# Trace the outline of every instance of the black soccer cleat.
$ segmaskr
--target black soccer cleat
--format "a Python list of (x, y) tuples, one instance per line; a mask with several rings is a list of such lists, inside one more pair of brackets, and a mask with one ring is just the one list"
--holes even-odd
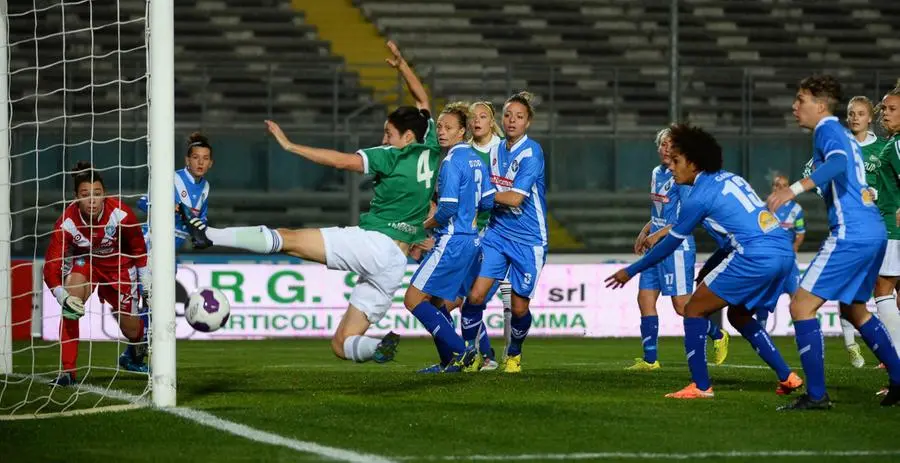
[(880, 404), (883, 406), (892, 406), (900, 402), (900, 384), (890, 384), (887, 390), (887, 392)]
[(804, 394), (800, 396), (792, 403), (778, 407), (777, 411), (811, 410), (830, 410), (833, 406), (833, 405), (827, 393), (821, 399), (815, 400), (810, 397), (809, 394)]
[(206, 235), (207, 225), (200, 219), (196, 217), (190, 217), (184, 210), (184, 206), (178, 208), (179, 214), (181, 215), (182, 221), (188, 229), (194, 247), (198, 249), (204, 249), (213, 245), (213, 243)]
[(400, 339), (399, 335), (391, 331), (383, 337), (382, 341), (378, 345), (374, 353), (373, 358), (376, 363), (385, 363), (394, 359)]

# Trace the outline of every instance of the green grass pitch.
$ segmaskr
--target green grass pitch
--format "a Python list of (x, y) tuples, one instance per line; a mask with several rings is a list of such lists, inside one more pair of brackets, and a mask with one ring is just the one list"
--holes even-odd
[[(384, 365), (350, 363), (333, 358), (326, 340), (178, 342), (178, 404), (286, 438), (403, 461), (468, 461), (473, 456), (499, 460), (538, 461), (552, 458), (621, 461), (673, 459), (698, 452), (734, 452), (726, 459), (719, 453), (703, 461), (900, 461), (900, 440), (896, 439), (900, 409), (880, 407), (874, 393), (888, 381), (883, 370), (875, 370), (872, 354), (866, 351), (868, 366), (858, 370), (850, 367), (839, 338), (826, 340), (829, 390), (836, 407), (830, 412), (778, 413), (774, 408), (788, 400), (774, 395), (776, 380), (743, 339), (733, 337), (727, 365), (710, 369), (717, 398), (712, 400), (678, 401), (662, 397), (689, 382), (680, 338), (662, 338), (660, 344), (662, 371), (637, 373), (622, 371), (641, 350), (637, 339), (531, 339), (525, 343), (522, 374), (419, 375), (414, 371), (430, 363), (435, 355), (430, 339), (403, 339), (396, 361)], [(280, 446), (258, 443), (150, 408), (123, 412), (32, 420), (0, 421), (0, 462), (145, 462), (319, 461), (322, 456)], [(93, 369), (87, 383), (138, 394), (146, 387), (146, 378)], [(35, 350), (36, 356), (17, 354), (16, 371), (52, 371), (58, 354), (54, 347)], [(93, 366), (113, 365), (117, 354), (115, 343), (82, 344), (81, 360), (90, 357)], [(793, 338), (777, 338), (776, 343), (794, 369), (800, 370)], [(864, 455), (765, 455), (754, 452), (803, 451), (871, 452)], [(7, 386), (2, 395), (3, 408), (25, 396), (23, 386)], [(100, 397), (94, 394), (80, 394), (73, 408), (93, 407)], [(45, 396), (49, 388), (35, 382), (27, 396)], [(65, 400), (72, 392), (56, 390), (54, 400)], [(104, 399), (100, 405), (121, 403)]]

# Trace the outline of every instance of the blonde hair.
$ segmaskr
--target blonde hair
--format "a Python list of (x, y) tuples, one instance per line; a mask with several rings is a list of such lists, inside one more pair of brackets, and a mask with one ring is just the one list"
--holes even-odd
[(468, 124), (471, 114), (469, 109), (470, 105), (468, 102), (462, 101), (459, 101), (446, 104), (440, 114), (440, 115), (449, 114), (455, 115), (464, 131), (463, 139), (466, 140), (469, 138), (469, 128)]
[(870, 117), (873, 118), (875, 117), (875, 109), (873, 104), (871, 100), (865, 96), (859, 95), (851, 98), (848, 102), (847, 106), (848, 112), (850, 108), (853, 104), (858, 103), (863, 104), (869, 111)]
[(658, 149), (661, 146), (665, 139), (666, 139), (670, 136), (671, 132), (670, 128), (666, 127), (658, 131), (655, 139), (655, 143)]
[(511, 103), (516, 102), (526, 107), (529, 116), (529, 120), (533, 119), (535, 115), (535, 105), (533, 102), (535, 98), (533, 94), (527, 91), (521, 91), (509, 97), (504, 104), (504, 110)]
[[(473, 117), (477, 107), (483, 107), (488, 111), (491, 125), (491, 132), (501, 138), (505, 135), (496, 120), (495, 111), (492, 102), (485, 100), (477, 101), (469, 105), (469, 112)], [(474, 133), (472, 135), (474, 138)]]
[[(892, 131), (887, 127), (885, 127), (882, 118), (882, 114), (884, 107), (884, 103), (880, 102), (876, 108), (876, 114), (879, 122), (882, 127), (884, 127), (888, 132)], [(896, 96), (900, 97), (900, 78), (898, 78), (896, 82), (895, 87), (886, 93), (882, 99), (886, 98), (890, 96)]]

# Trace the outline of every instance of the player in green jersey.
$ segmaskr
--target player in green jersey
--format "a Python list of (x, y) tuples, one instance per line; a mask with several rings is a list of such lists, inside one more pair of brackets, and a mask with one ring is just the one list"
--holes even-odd
[(415, 107), (402, 106), (391, 112), (384, 124), (383, 145), (348, 153), (291, 143), (276, 122), (266, 121), (270, 133), (285, 150), (322, 165), (374, 176), (373, 198), (368, 213), (362, 214), (357, 227), (336, 227), (316, 229), (270, 229), (264, 226), (215, 229), (196, 221), (190, 221), (192, 237), (204, 241), (206, 245), (216, 244), (268, 254), (281, 252), (307, 260), (324, 264), (330, 269), (356, 272), (359, 278), (350, 296), (349, 305), (332, 338), (331, 348), (339, 358), (360, 362), (372, 359), (379, 363), (389, 361), (394, 357), (400, 337), (391, 332), (381, 340), (364, 335), (369, 327), (382, 319), (392, 304), (394, 293), (401, 288), (410, 247), (425, 239), (424, 223), (429, 214), (429, 202), (436, 185), (436, 173), (441, 150), (439, 145), (426, 91), (395, 45), (387, 42), (391, 55), (385, 62), (399, 71), (415, 101)]
[[(882, 162), (880, 154), (886, 142), (870, 130), (875, 115), (872, 103), (866, 96), (855, 96), (848, 101), (846, 122), (851, 133), (862, 149), (863, 158), (866, 172), (866, 181), (873, 193), (884, 217), (884, 212), (895, 200), (897, 189), (896, 180), (892, 176), (893, 169), (889, 162)], [(841, 324), (845, 345), (850, 358), (851, 365), (857, 368), (863, 367), (865, 362), (858, 345), (855, 341), (855, 327), (847, 320), (841, 317)], [(895, 271), (883, 265), (880, 272), (879, 282), (875, 290), (876, 300), (885, 295), (884, 286), (889, 285), (884, 276)], [(896, 227), (891, 226), (893, 219), (885, 222), (888, 228), (890, 239), (896, 240)], [(888, 288), (887, 295), (891, 296), (884, 301), (893, 301), (892, 288)], [(888, 265), (890, 261), (887, 253), (883, 264)], [(892, 241), (895, 246), (898, 241)], [(893, 245), (888, 244), (889, 250)], [(894, 233), (890, 234), (893, 227)]]
[(881, 189), (877, 191), (876, 202), (884, 219), (888, 233), (888, 243), (883, 264), (875, 290), (875, 296), (879, 317), (888, 330), (892, 339), (900, 339), (900, 314), (893, 293), (900, 279), (900, 224), (900, 78), (896, 86), (884, 96), (879, 106), (880, 123), (889, 137), (879, 156), (882, 171), (887, 171), (881, 177)]

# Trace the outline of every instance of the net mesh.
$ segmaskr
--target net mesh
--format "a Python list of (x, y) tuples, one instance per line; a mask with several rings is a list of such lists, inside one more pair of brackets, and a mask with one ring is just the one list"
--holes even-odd
[[(89, 161), (103, 178), (107, 196), (115, 196), (134, 209), (140, 222), (147, 218), (134, 207), (139, 196), (146, 194), (148, 177), (147, 96), (147, 2), (122, 0), (106, 2), (82, 1), (8, 1), (8, 13), (7, 49), (9, 68), (11, 195), (13, 278), (13, 304), (35, 304), (23, 320), (21, 309), (13, 309), (13, 373), (2, 377), (0, 392), (0, 415), (33, 415), (118, 405), (125, 401), (143, 400), (149, 390), (149, 375), (120, 369), (117, 357), (129, 343), (122, 335), (110, 305), (99, 301), (97, 286), (85, 304), (85, 314), (80, 321), (80, 343), (75, 387), (52, 387), (47, 384), (61, 372), (60, 339), (61, 306), (42, 283), (41, 265), (72, 265), (72, 257), (62, 262), (42, 262), (55, 222), (75, 198), (70, 175), (77, 161)], [(116, 277), (91, 283), (118, 288)], [(88, 266), (95, 259), (86, 256)]]

